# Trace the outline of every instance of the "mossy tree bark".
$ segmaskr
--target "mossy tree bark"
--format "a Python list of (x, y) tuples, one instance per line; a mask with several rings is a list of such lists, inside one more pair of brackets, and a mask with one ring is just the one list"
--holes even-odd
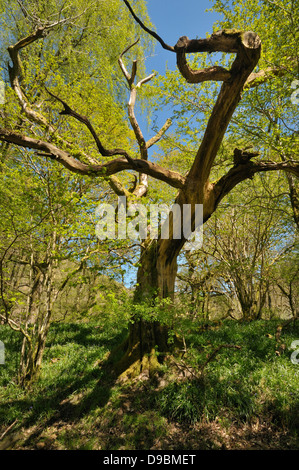
[(173, 299), (177, 269), (177, 256), (174, 252), (169, 256), (165, 256), (165, 252), (161, 251), (160, 241), (148, 239), (142, 251), (137, 277), (137, 286), (134, 295), (134, 302), (139, 305), (144, 305), (146, 312), (143, 319), (142, 314), (132, 317), (130, 325), (128, 337), (122, 346), (123, 355), (120, 361), (116, 365), (116, 369), (118, 373), (128, 376), (137, 375), (145, 371), (150, 374), (156, 371), (163, 359), (166, 353), (170, 352), (177, 344), (173, 342), (169, 345), (169, 324), (158, 321), (149, 319), (151, 307), (155, 309), (155, 303), (159, 297)]

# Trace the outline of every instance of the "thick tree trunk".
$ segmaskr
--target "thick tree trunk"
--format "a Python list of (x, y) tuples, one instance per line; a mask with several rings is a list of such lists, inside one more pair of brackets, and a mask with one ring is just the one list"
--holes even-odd
[[(138, 305), (144, 304), (148, 315), (148, 309), (150, 305), (154, 306), (155, 298), (174, 300), (175, 283), (177, 272), (177, 258), (186, 241), (183, 234), (183, 222), (181, 218), (181, 238), (174, 238), (174, 214), (170, 210), (169, 217), (165, 222), (169, 228), (169, 238), (161, 238), (157, 240), (147, 239), (142, 250), (137, 277), (137, 284), (134, 299)], [(146, 370), (150, 373), (158, 367), (160, 361), (166, 353), (176, 349), (182, 348), (182, 341), (177, 337), (170, 347), (168, 343), (169, 327), (157, 321), (146, 320), (140, 318), (132, 318), (128, 339), (121, 347), (123, 356), (117, 365), (117, 372), (128, 376), (140, 374)], [(214, 209), (215, 201), (211, 185), (207, 183), (195, 191), (192, 184), (192, 190), (180, 191), (175, 202), (182, 210), (184, 204), (191, 204), (191, 230), (195, 231), (195, 204), (203, 204), (203, 223), (209, 218)]]
[(116, 371), (120, 374), (128, 376), (135, 376), (145, 372), (150, 374), (156, 371), (166, 354), (172, 350), (180, 344), (179, 340), (169, 344), (169, 325), (164, 324), (154, 318), (152, 322), (149, 317), (151, 306), (154, 308), (155, 304), (157, 298), (168, 298), (173, 299), (177, 269), (177, 258), (182, 242), (178, 245), (176, 240), (172, 240), (172, 250), (165, 251), (163, 240), (148, 240), (142, 251), (137, 277), (137, 285), (134, 296), (134, 300), (139, 306), (143, 304), (146, 312), (146, 319), (142, 318), (142, 314), (132, 318), (132, 323), (130, 324), (128, 337), (124, 343), (120, 347), (122, 355), (121, 359), (116, 365)]

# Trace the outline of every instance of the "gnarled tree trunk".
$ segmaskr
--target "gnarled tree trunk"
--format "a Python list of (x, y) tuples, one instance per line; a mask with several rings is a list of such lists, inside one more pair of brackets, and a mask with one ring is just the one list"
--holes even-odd
[(130, 376), (139, 374), (146, 371), (150, 374), (155, 371), (163, 359), (164, 355), (175, 347), (179, 345), (179, 341), (169, 344), (169, 325), (160, 322), (156, 320), (151, 321), (148, 317), (150, 313), (151, 306), (154, 308), (157, 298), (168, 298), (173, 299), (177, 269), (177, 257), (180, 249), (174, 247), (176, 240), (172, 240), (172, 249), (166, 252), (163, 248), (162, 240), (147, 240), (146, 247), (142, 249), (140, 264), (137, 275), (137, 286), (134, 295), (134, 301), (140, 305), (144, 305), (146, 309), (146, 319), (142, 318), (142, 314), (136, 318), (132, 317), (129, 329), (129, 334), (127, 339), (121, 346), (123, 356), (116, 366), (117, 372)]

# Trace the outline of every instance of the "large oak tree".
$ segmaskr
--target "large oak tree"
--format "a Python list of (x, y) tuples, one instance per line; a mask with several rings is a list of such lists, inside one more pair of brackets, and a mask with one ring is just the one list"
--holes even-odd
[[(127, 7), (132, 17), (148, 35), (155, 38), (169, 53), (176, 54), (178, 70), (187, 82), (196, 85), (208, 81), (215, 81), (223, 83), (208, 121), (204, 135), (187, 173), (183, 174), (152, 162), (148, 155), (148, 149), (158, 142), (170, 125), (169, 120), (151, 140), (146, 141), (133, 111), (137, 95), (141, 87), (153, 77), (137, 78), (137, 64), (135, 60), (129, 73), (124, 62), (124, 54), (132, 50), (129, 42), (127, 49), (119, 48), (119, 64), (129, 89), (128, 117), (138, 145), (139, 156), (118, 141), (118, 136), (105, 136), (102, 131), (94, 126), (90, 117), (82, 114), (72, 106), (71, 96), (63, 99), (55, 93), (49, 84), (46, 89), (49, 96), (62, 106), (61, 114), (74, 119), (88, 130), (94, 141), (100, 159), (82, 149), (75, 153), (73, 143), (57, 137), (54, 124), (32, 105), (23, 92), (22, 81), (26, 75), (22, 67), (21, 57), (23, 53), (30, 54), (30, 47), (43, 40), (57, 25), (46, 22), (37, 24), (31, 32), (8, 47), (10, 59), (10, 85), (19, 101), (28, 131), (22, 125), (22, 132), (18, 131), (18, 116), (5, 127), (5, 114), (0, 132), (0, 138), (3, 142), (35, 151), (37, 158), (47, 158), (75, 173), (94, 178), (107, 178), (116, 195), (126, 196), (129, 205), (148, 193), (149, 176), (165, 183), (178, 190), (174, 202), (182, 208), (185, 203), (191, 205), (191, 226), (195, 231), (195, 204), (203, 204), (203, 222), (207, 221), (214, 212), (222, 199), (240, 183), (260, 172), (281, 170), (299, 177), (299, 162), (288, 160), (279, 162), (265, 161), (259, 158), (253, 161), (259, 154), (242, 149), (231, 149), (231, 167), (217, 182), (211, 182), (211, 171), (230, 121), (241, 99), (244, 88), (253, 88), (270, 75), (268, 70), (254, 71), (259, 61), (261, 50), (261, 40), (255, 31), (221, 30), (204, 39), (179, 38), (175, 46), (170, 46), (156, 33), (149, 29), (135, 12), (129, 1), (119, 2), (119, 8)], [(156, 296), (173, 298), (177, 271), (177, 259), (186, 241), (183, 235), (180, 239), (174, 238), (173, 215), (170, 211), (168, 223), (170, 228), (168, 239), (151, 239), (150, 236), (142, 243), (135, 295), (136, 302), (152, 302)], [(121, 370), (131, 370), (138, 373), (145, 368), (155, 367), (157, 363), (155, 352), (156, 347), (162, 353), (168, 350), (168, 328), (159, 322), (133, 318), (127, 340), (123, 346), (123, 357), (121, 361)], [(233, 53), (235, 57), (230, 68), (214, 66), (194, 71), (188, 64), (188, 53)], [(140, 176), (133, 190), (129, 191), (116, 175), (131, 170)], [(32, 126), (40, 130), (32, 135)], [(107, 121), (101, 127), (107, 130)], [(113, 29), (108, 34), (113, 36)]]

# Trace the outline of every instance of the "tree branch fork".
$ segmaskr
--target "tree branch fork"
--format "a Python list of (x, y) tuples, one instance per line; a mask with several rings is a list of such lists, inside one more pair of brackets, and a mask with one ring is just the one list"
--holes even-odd
[[(130, 12), (143, 29), (156, 38), (166, 50), (176, 53), (178, 69), (188, 83), (198, 83), (209, 80), (223, 81), (222, 86), (207, 127), (204, 137), (189, 173), (185, 176), (149, 161), (148, 156), (148, 149), (159, 141), (171, 125), (169, 118), (155, 136), (146, 141), (136, 118), (134, 111), (138, 90), (152, 79), (154, 74), (149, 75), (135, 84), (137, 69), (137, 61), (133, 61), (131, 73), (128, 72), (123, 59), (125, 53), (139, 41), (136, 41), (122, 52), (118, 62), (129, 88), (130, 95), (127, 108), (129, 120), (139, 147), (140, 158), (132, 158), (126, 150), (118, 148), (110, 149), (105, 147), (88, 118), (75, 111), (63, 100), (47, 90), (50, 96), (62, 104), (63, 108), (60, 114), (70, 116), (84, 124), (91, 133), (101, 157), (118, 157), (101, 164), (95, 163), (91, 158), (89, 164), (82, 162), (66, 151), (49, 142), (22, 135), (12, 130), (0, 127), (0, 140), (20, 146), (38, 151), (38, 155), (42, 155), (57, 161), (72, 172), (90, 176), (101, 176), (110, 179), (119, 192), (127, 193), (114, 175), (125, 170), (133, 170), (139, 174), (139, 183), (134, 189), (135, 196), (141, 197), (147, 192), (149, 176), (165, 182), (171, 186), (183, 191), (185, 195), (197, 189), (202, 202), (204, 198), (200, 194), (208, 181), (211, 169), (226, 130), (244, 88), (256, 86), (261, 78), (268, 77), (271, 71), (252, 73), (260, 57), (261, 41), (256, 33), (227, 30), (217, 32), (205, 39), (190, 40), (185, 36), (181, 37), (175, 46), (169, 46), (155, 33), (147, 28), (135, 14), (128, 1), (123, 0)], [(22, 66), (19, 53), (22, 48), (43, 37), (52, 28), (48, 25), (39, 28), (32, 34), (8, 48), (12, 63), (10, 70), (11, 85), (17, 95), (23, 111), (32, 120), (51, 131), (52, 127), (45, 117), (33, 110), (28, 103), (19, 83), (22, 72)], [(268, 162), (248, 162), (244, 165), (236, 165), (212, 187), (214, 200), (227, 193), (230, 187), (260, 171), (284, 170), (298, 176), (298, 162), (284, 162), (279, 164)], [(236, 53), (236, 58), (230, 70), (216, 66), (194, 71), (188, 65), (186, 54), (196, 52), (219, 52)], [(276, 69), (275, 74), (281, 73)]]

